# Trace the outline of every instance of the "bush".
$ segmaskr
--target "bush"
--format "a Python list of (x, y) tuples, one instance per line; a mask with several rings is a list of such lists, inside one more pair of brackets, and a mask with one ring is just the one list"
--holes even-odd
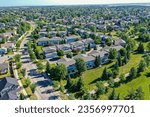
[(20, 93), (20, 100), (24, 100), (25, 99), (25, 95), (22, 93)]
[(29, 86), (31, 83), (30, 79), (28, 78), (24, 80), (25, 85), (24, 83), (25, 88), (29, 87)]
[(31, 83), (30, 88), (33, 94), (34, 93), (35, 93), (36, 88), (36, 84), (32, 84)]
[(52, 84), (53, 84), (53, 88), (56, 90), (60, 87), (59, 84), (59, 82), (57, 81), (53, 81)]

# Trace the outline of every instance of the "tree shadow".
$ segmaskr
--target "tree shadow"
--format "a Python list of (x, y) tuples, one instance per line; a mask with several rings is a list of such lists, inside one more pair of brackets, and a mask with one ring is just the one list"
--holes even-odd
[(145, 75), (146, 77), (150, 77), (150, 73), (146, 73)]
[(89, 83), (90, 84), (97, 83), (95, 82), (100, 81), (100, 78), (98, 78)]
[(41, 87), (45, 87), (50, 86), (49, 82), (46, 80), (42, 80), (44, 81), (38, 81), (36, 84)]

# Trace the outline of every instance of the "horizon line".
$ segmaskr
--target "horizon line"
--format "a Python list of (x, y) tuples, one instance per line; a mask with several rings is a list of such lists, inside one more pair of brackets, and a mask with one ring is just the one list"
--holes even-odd
[[(39, 5), (14, 5), (10, 6), (12, 5), (4, 6), (0, 6), (0, 8), (5, 7), (38, 7), (42, 6), (40, 7), (45, 6), (45, 7), (48, 6), (46, 7), (51, 6), (88, 6), (101, 5), (105, 6), (106, 5), (131, 5), (129, 4), (134, 5), (143, 6), (144, 3), (145, 4), (150, 4), (150, 2), (137, 2), (133, 3), (104, 3), (100, 4), (102, 3), (96, 4), (53, 4), (49, 5), (51, 4), (47, 5), (46, 4), (44, 5), (45, 4), (41, 5), (43, 4)], [(150, 5), (146, 5), (149, 6), (150, 6)], [(142, 5), (140, 5), (141, 3)]]

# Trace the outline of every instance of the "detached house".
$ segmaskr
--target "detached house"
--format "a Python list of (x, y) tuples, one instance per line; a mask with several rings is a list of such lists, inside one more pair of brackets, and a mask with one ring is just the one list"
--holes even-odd
[(100, 50), (93, 50), (87, 55), (95, 57), (100, 56), (101, 60), (101, 64), (104, 64), (108, 62), (108, 55), (109, 55), (107, 51), (103, 50), (99, 51)]
[(72, 50), (76, 51), (80, 51), (85, 50), (85, 47), (83, 41), (76, 41), (78, 42), (74, 42), (70, 44), (72, 49)]
[(72, 51), (71, 48), (72, 47), (68, 44), (63, 44), (61, 45), (56, 45), (57, 50), (63, 50), (64, 52), (64, 54), (66, 54)]
[(15, 49), (15, 44), (12, 42), (6, 42), (5, 44), (1, 44), (1, 48), (3, 48), (9, 50), (9, 49), (14, 51)]
[(121, 46), (125, 47), (126, 43), (123, 39), (118, 39), (113, 41), (113, 45), (117, 46), (121, 45)]
[(87, 48), (90, 43), (90, 47), (93, 48), (97, 45), (95, 44), (93, 39), (89, 38), (87, 39), (82, 40), (82, 42), (83, 42), (85, 47)]
[(43, 50), (43, 55), (44, 55), (46, 59), (53, 59), (58, 57), (57, 52), (57, 50), (55, 46), (50, 46), (52, 47), (44, 47)]
[(87, 69), (91, 69), (95, 66), (94, 61), (95, 63), (95, 58), (92, 56), (88, 56), (84, 54), (81, 54), (74, 56), (74, 59), (78, 58), (82, 58), (85, 62), (87, 66)]
[(68, 75), (72, 75), (76, 73), (76, 69), (75, 62), (77, 62), (73, 59), (63, 58), (59, 60), (58, 59), (57, 64), (63, 64), (67, 67), (68, 73)]
[(2, 78), (4, 79), (0, 80), (0, 100), (19, 100), (19, 93), (18, 93), (20, 89), (19, 85), (17, 81), (17, 79), (9, 77), (5, 77), (7, 78)]
[(50, 39), (46, 37), (41, 37), (43, 38), (38, 39), (38, 45), (41, 46), (49, 46), (50, 44)]
[(62, 40), (63, 42), (63, 39), (59, 37), (54, 37), (50, 39), (50, 45), (58, 45)]
[(65, 37), (66, 42), (69, 43), (76, 42), (80, 37), (81, 36), (71, 35), (73, 36)]

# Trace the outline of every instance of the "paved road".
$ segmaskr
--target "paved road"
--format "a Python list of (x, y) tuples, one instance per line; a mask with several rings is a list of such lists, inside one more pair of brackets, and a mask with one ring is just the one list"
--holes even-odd
[[(38, 72), (37, 73), (37, 68), (36, 64), (32, 62), (30, 58), (29, 53), (27, 55), (23, 55), (22, 52), (23, 48), (25, 48), (25, 46), (23, 45), (27, 44), (27, 43), (30, 39), (30, 32), (25, 39), (23, 41), (21, 45), (21, 47), (19, 51), (20, 51), (21, 56), (21, 60), (23, 64), (23, 69), (24, 67), (27, 71), (27, 77), (29, 77), (30, 78), (32, 83), (36, 83), (37, 85), (37, 89), (35, 93), (38, 99), (41, 100), (55, 100), (59, 99), (60, 101), (59, 92), (54, 92), (52, 85), (52, 81), (44, 74), (42, 74)], [(35, 29), (35, 25), (32, 24), (32, 25)]]

